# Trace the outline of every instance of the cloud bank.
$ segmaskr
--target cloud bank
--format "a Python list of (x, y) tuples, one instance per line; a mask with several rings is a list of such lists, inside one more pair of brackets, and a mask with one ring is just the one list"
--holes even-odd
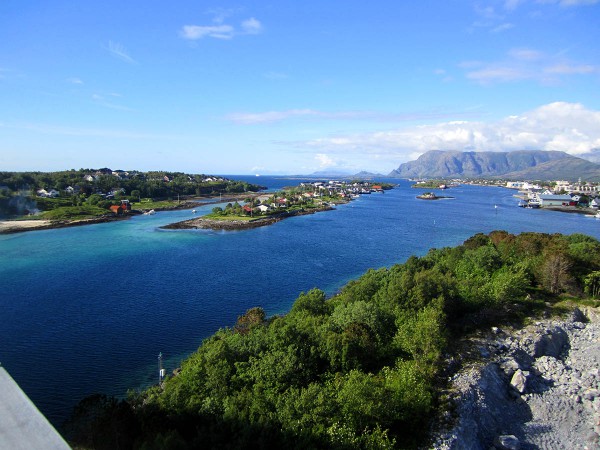
[(349, 159), (353, 155), (364, 160), (377, 160), (380, 167), (385, 162), (391, 168), (398, 164), (415, 158), (424, 152), (435, 149), (469, 151), (549, 150), (564, 151), (573, 155), (582, 155), (600, 147), (600, 111), (591, 110), (578, 103), (555, 102), (537, 108), (531, 111), (518, 115), (510, 116), (495, 122), (469, 121), (452, 121), (360, 135), (340, 135), (293, 144), (298, 147), (335, 160), (335, 155), (344, 155)]

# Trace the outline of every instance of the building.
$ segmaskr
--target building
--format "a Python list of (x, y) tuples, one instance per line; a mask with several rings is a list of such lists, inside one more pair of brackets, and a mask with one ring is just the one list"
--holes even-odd
[(570, 195), (539, 195), (538, 197), (542, 207), (549, 206), (570, 206), (573, 201)]

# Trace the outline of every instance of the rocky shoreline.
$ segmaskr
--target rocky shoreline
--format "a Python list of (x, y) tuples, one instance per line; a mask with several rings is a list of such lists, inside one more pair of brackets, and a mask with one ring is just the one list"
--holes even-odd
[(205, 229), (231, 231), (250, 229), (270, 225), (290, 217), (313, 214), (319, 212), (335, 209), (329, 206), (315, 209), (293, 211), (259, 218), (247, 221), (239, 220), (224, 220), (212, 219), (201, 217), (187, 220), (163, 226), (161, 229), (174, 230)]
[[(492, 328), (488, 335), (471, 339), (469, 343), (471, 350), (477, 353), (477, 362), (470, 363), (451, 376), (446, 394), (448, 405), (436, 428), (432, 448), (448, 450), (453, 449), (598, 449), (600, 429), (600, 311), (592, 308), (574, 309), (567, 318), (542, 320), (522, 329), (514, 330)], [(458, 364), (450, 358), (449, 365)]]

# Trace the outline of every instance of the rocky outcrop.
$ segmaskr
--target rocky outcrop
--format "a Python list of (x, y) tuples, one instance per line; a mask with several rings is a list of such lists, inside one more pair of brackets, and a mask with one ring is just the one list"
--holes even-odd
[(600, 449), (600, 321), (596, 311), (590, 308), (585, 315), (577, 309), (565, 320), (544, 320), (520, 330), (504, 331), (496, 329), (487, 336), (474, 339), (470, 344), (479, 350), (479, 361), (453, 375), (449, 381), (449, 407), (444, 418), (445, 426), (438, 425), (433, 447), (439, 449), (589, 449)]

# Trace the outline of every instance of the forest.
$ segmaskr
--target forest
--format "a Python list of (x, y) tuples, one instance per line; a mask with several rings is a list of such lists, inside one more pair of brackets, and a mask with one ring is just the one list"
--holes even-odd
[(287, 448), (375, 449), (427, 447), (427, 432), (433, 418), (446, 408), (441, 394), (447, 375), (445, 362), (457, 347), (453, 344), (474, 331), (501, 324), (519, 326), (539, 314), (558, 314), (572, 302), (587, 302), (597, 306), (600, 293), (600, 242), (588, 236), (530, 233), (514, 235), (504, 231), (475, 235), (457, 247), (432, 249), (422, 257), (411, 256), (405, 263), (366, 272), (329, 298), (318, 288), (300, 294), (286, 315), (269, 317), (259, 305), (240, 315), (237, 322), (205, 339), (197, 350), (164, 382), (141, 392), (131, 392), (125, 400), (99, 394), (80, 401), (62, 432), (74, 447), (102, 449)]

